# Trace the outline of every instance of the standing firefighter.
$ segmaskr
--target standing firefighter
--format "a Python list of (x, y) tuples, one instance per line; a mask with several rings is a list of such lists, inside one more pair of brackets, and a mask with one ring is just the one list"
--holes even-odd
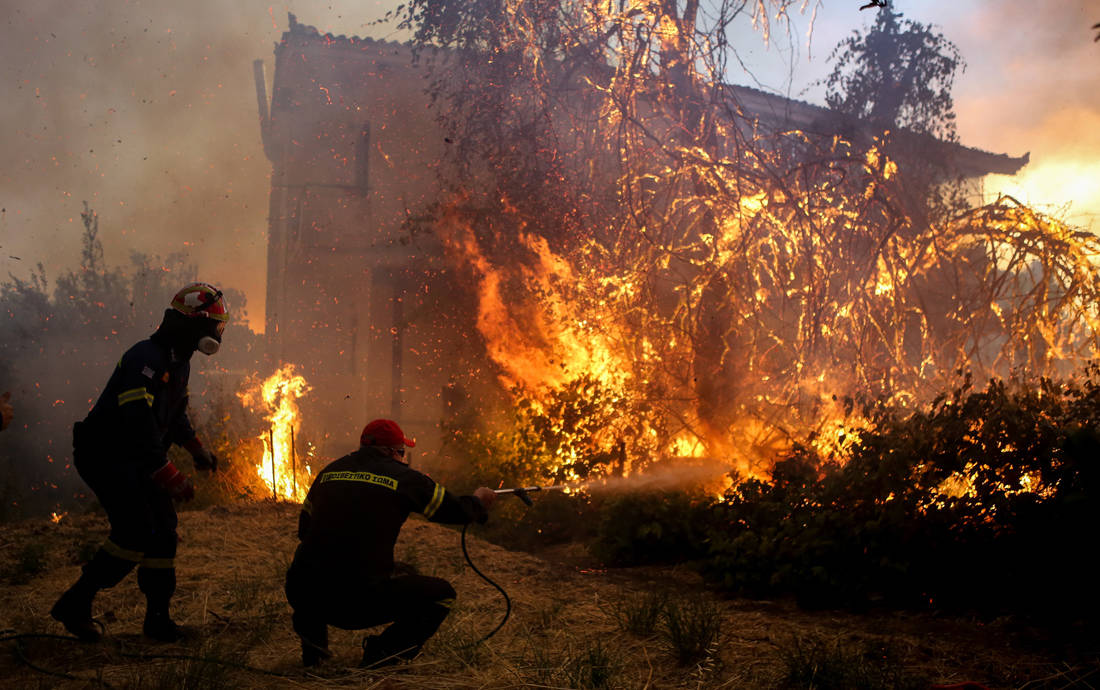
[(410, 468), (405, 458), (405, 448), (414, 446), (395, 422), (382, 419), (370, 422), (362, 431), (360, 448), (326, 466), (314, 480), (300, 512), (298, 534), (301, 542), (286, 576), (286, 594), (293, 611), (293, 628), (301, 639), (303, 663), (310, 667), (331, 656), (327, 643), (327, 625), (353, 631), (392, 622), (380, 635), (365, 638), (362, 667), (375, 667), (412, 659), (445, 619), (457, 593), (447, 580), (408, 573), (396, 574), (393, 550), (401, 527), (411, 512), (421, 513), (431, 521), (451, 524), (484, 523), (495, 495), (489, 488), (478, 488), (472, 496), (456, 496), (425, 475)]
[(122, 356), (99, 398), (85, 420), (74, 425), (74, 466), (102, 504), (110, 523), (110, 536), (85, 566), (78, 581), (60, 597), (49, 613), (71, 633), (87, 641), (97, 640), (100, 634), (90, 612), (96, 592), (116, 585), (136, 566), (139, 587), (148, 602), (143, 628), (144, 635), (160, 641), (176, 641), (182, 634), (168, 613), (176, 583), (174, 560), (177, 546), (177, 516), (172, 500), (187, 501), (195, 496), (191, 482), (167, 460), (167, 449), (172, 442), (190, 451), (196, 470), (217, 471), (217, 458), (200, 444), (187, 416), (190, 357), (197, 350), (209, 356), (218, 351), (229, 311), (222, 293), (208, 283), (192, 283), (176, 293), (157, 331), (148, 339), (137, 343)]

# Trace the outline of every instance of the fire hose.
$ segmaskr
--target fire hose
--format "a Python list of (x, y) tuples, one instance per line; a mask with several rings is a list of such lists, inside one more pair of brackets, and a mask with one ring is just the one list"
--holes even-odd
[[(461, 534), (461, 547), (466, 562), (475, 573), (498, 591), (504, 599), (506, 606), (505, 612), (501, 620), (494, 629), (475, 642), (471, 646), (480, 644), (488, 640), (504, 626), (510, 615), (512, 605), (510, 598), (504, 588), (486, 575), (473, 563), (467, 548), (466, 536), (469, 522), (463, 528)], [(494, 490), (497, 495), (515, 495), (528, 506), (532, 506), (533, 502), (528, 494), (546, 490), (559, 490), (563, 488), (559, 486), (550, 486), (546, 487), (535, 486), (531, 487), (520, 487)]]

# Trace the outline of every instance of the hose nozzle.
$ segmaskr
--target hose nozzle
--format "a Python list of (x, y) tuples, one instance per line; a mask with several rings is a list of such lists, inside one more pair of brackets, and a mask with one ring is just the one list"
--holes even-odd
[(534, 486), (532, 487), (522, 487), (499, 489), (493, 491), (498, 495), (507, 494), (512, 494), (516, 496), (528, 506), (532, 506), (533, 503), (528, 493), (537, 492), (543, 490), (544, 487)]

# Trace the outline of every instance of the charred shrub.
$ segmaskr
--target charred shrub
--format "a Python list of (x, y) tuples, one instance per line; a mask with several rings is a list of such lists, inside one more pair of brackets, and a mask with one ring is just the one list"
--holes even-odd
[(693, 560), (706, 553), (705, 542), (711, 515), (710, 508), (711, 500), (701, 494), (661, 491), (640, 491), (610, 498), (601, 512), (596, 537), (590, 548), (593, 554), (602, 561), (615, 565), (634, 565), (656, 563), (675, 563)]

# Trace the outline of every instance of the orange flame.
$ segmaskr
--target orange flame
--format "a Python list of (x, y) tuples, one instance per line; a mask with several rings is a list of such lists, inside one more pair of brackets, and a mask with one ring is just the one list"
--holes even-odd
[(301, 415), (296, 401), (311, 389), (303, 376), (295, 373), (294, 364), (286, 364), (262, 382), (253, 384), (239, 396), (243, 403), (253, 409), (265, 412), (264, 418), (269, 424), (268, 429), (258, 437), (263, 442), (263, 456), (256, 466), (258, 476), (276, 499), (302, 501), (309, 487), (312, 470), (308, 462), (312, 457), (312, 449), (303, 457), (298, 456), (296, 448), (296, 436), (301, 426)]

